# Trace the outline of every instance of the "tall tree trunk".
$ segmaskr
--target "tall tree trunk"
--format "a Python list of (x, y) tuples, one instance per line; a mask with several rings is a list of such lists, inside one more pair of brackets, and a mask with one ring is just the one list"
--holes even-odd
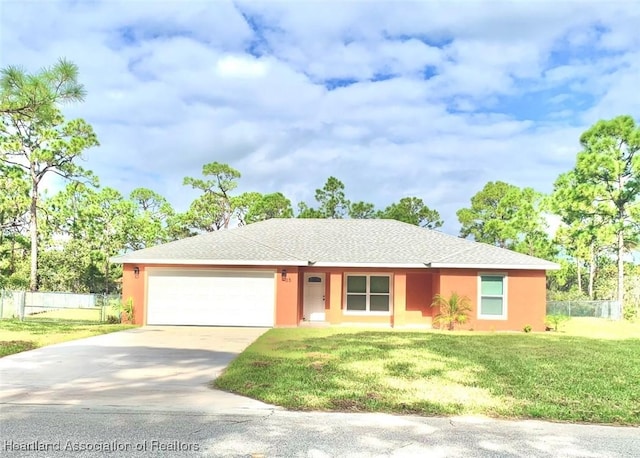
[(581, 270), (581, 260), (578, 258), (576, 258), (577, 282), (579, 292), (582, 293), (583, 291), (582, 285)]
[(104, 288), (105, 294), (108, 294), (109, 292), (109, 257), (107, 256), (105, 263), (105, 283)]
[(588, 287), (588, 293), (590, 300), (594, 300), (594, 285), (596, 265), (595, 260), (595, 248), (593, 242), (590, 246), (589, 272)]
[(31, 248), (30, 271), (30, 291), (37, 291), (38, 287), (37, 275), (38, 257), (38, 236), (37, 213), (37, 202), (38, 198), (37, 191), (37, 187), (32, 190), (30, 209), (30, 234)]
[(622, 228), (618, 230), (617, 239), (617, 262), (618, 273), (617, 289), (618, 287), (617, 295), (617, 299), (621, 307), (625, 306), (624, 305), (624, 232)]
[(16, 244), (15, 233), (14, 235), (11, 239), (11, 247), (10, 256), (9, 273), (10, 275), (14, 273), (15, 273), (16, 267)]

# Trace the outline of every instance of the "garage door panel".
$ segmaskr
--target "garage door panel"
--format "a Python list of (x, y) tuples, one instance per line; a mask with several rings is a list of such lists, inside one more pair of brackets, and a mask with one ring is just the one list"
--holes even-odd
[(250, 271), (174, 270), (149, 270), (147, 288), (147, 323), (159, 325), (208, 325), (231, 326), (274, 326), (274, 271)]

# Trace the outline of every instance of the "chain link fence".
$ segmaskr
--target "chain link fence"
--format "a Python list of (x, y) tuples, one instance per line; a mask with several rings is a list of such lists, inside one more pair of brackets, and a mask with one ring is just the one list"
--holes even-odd
[(107, 322), (110, 316), (119, 314), (111, 308), (111, 300), (120, 300), (120, 295), (66, 293), (56, 292), (31, 292), (2, 290), (0, 294), (0, 319), (14, 319), (40, 321), (103, 323)]
[(596, 317), (614, 320), (618, 320), (622, 319), (622, 308), (620, 303), (616, 301), (547, 301), (547, 315), (564, 315), (572, 317)]

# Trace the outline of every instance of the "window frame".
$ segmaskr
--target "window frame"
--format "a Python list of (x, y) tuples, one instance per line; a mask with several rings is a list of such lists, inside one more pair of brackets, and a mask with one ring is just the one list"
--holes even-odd
[[(345, 272), (343, 276), (343, 306), (342, 310), (344, 315), (388, 316), (391, 316), (393, 312), (393, 286), (394, 276), (392, 272)], [(370, 277), (387, 277), (389, 280), (389, 293), (370, 293)], [(366, 289), (365, 293), (355, 293), (349, 294), (348, 289), (348, 277), (351, 276), (357, 277), (364, 276), (366, 279)], [(370, 297), (373, 296), (383, 296), (388, 295), (389, 299), (389, 311), (370, 311)], [(366, 298), (366, 310), (347, 310), (347, 300), (349, 295), (361, 295), (364, 294)]]
[[(477, 318), (480, 320), (508, 320), (508, 276), (507, 272), (478, 272), (478, 286), (477, 309)], [(501, 296), (495, 295), (482, 295), (482, 277), (502, 277), (502, 282), (503, 290)], [(483, 297), (501, 297), (503, 302), (502, 313), (501, 315), (491, 315), (482, 313), (482, 301)]]

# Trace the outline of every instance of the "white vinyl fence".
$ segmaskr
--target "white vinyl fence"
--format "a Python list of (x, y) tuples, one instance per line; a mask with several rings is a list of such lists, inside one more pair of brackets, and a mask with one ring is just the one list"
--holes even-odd
[(0, 319), (11, 318), (16, 318), (20, 317), (21, 303), (21, 295), (25, 292), (17, 291), (10, 291), (0, 290)]
[(0, 319), (13, 318), (26, 319), (37, 316), (47, 318), (47, 312), (52, 312), (64, 310), (96, 310), (97, 321), (105, 321), (108, 313), (109, 301), (113, 299), (119, 299), (119, 295), (91, 294), (66, 293), (58, 292), (42, 292), (8, 291), (0, 291)]

